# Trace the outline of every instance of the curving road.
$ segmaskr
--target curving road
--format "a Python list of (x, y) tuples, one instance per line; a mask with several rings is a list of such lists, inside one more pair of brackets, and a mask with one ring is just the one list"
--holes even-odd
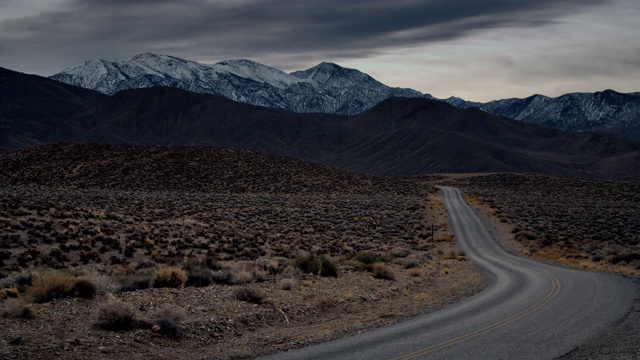
[(609, 274), (566, 269), (512, 255), (503, 250), (489, 234), (478, 215), (468, 206), (456, 188), (441, 187), (443, 198), (458, 245), (472, 261), (484, 270), (491, 281), (483, 291), (472, 297), (434, 312), (396, 324), (380, 328), (352, 337), (273, 355), (267, 359), (493, 359), (553, 359), (567, 353), (580, 344), (599, 334), (624, 317), (640, 294), (633, 280)]

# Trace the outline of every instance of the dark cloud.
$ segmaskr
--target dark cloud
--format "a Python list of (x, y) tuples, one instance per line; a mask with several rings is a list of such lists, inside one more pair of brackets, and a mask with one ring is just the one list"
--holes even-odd
[[(590, 6), (604, 4), (606, 0), (553, 0), (521, 1), (517, 0), (457, 1), (452, 0), (364, 1), (325, 0), (321, 1), (273, 0), (208, 1), (204, 0), (172, 1), (142, 0), (76, 0), (62, 2), (54, 9), (30, 16), (0, 22), (0, 62), (10, 67), (12, 63), (33, 64), (33, 72), (44, 71), (51, 73), (89, 58), (121, 58), (145, 51), (164, 53), (187, 58), (219, 60), (236, 57), (245, 57), (282, 67), (287, 59), (310, 62), (372, 56), (382, 51), (465, 37), (490, 29), (509, 27), (541, 27)], [(268, 58), (279, 59), (279, 63), (268, 63)], [(43, 62), (42, 57), (50, 57), (50, 62)]]

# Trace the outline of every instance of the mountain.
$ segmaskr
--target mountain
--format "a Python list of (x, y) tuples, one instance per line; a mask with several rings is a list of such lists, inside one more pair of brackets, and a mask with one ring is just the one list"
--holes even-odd
[(344, 68), (332, 63), (322, 63), (308, 70), (288, 74), (279, 70), (248, 60), (227, 60), (212, 65), (208, 65), (164, 55), (143, 53), (126, 60), (90, 60), (82, 64), (72, 67), (52, 76), (50, 78), (69, 84), (95, 90), (110, 95), (122, 90), (159, 86), (170, 86), (194, 92), (220, 95), (232, 100), (254, 105), (281, 108), (300, 113), (316, 113), (355, 114), (370, 108), (382, 100), (392, 96), (415, 97), (429, 96), (414, 90), (389, 87), (356, 70)]
[[(434, 99), (429, 95), (410, 89), (388, 87), (360, 71), (325, 62), (306, 70), (288, 73), (248, 60), (230, 60), (208, 65), (164, 55), (143, 53), (126, 60), (91, 60), (53, 75), (52, 79), (111, 95), (121, 90), (158, 86), (169, 86), (200, 93), (221, 95), (232, 100), (254, 105), (281, 108), (300, 113), (327, 113), (353, 115), (367, 110), (386, 98), (393, 97), (422, 97)], [(471, 102), (455, 97), (444, 99), (447, 103), (460, 108), (476, 107), (491, 114), (568, 131), (613, 133), (630, 139), (640, 140), (640, 93), (623, 94), (610, 90), (593, 93), (571, 93), (555, 98), (537, 95), (522, 99), (504, 99), (483, 103)]]
[[(191, 92), (171, 87), (153, 87), (121, 91), (109, 97), (100, 95), (101, 99), (91, 106), (77, 108), (77, 112), (60, 120), (56, 127), (65, 131), (33, 134), (31, 144), (66, 141), (111, 144), (159, 146), (214, 146), (238, 148), (325, 164), (362, 173), (387, 176), (419, 175), (440, 172), (537, 172), (555, 175), (632, 179), (640, 178), (640, 143), (609, 135), (586, 133), (568, 133), (546, 127), (491, 115), (476, 108), (460, 109), (441, 101), (423, 98), (389, 98), (368, 110), (353, 116), (317, 113), (302, 114), (280, 109), (255, 106), (233, 101), (221, 96)], [(65, 102), (46, 92), (39, 101), (44, 103)], [(0, 147), (21, 148), (9, 138)], [(319, 77), (319, 72), (311, 72), (300, 76)], [(10, 126), (18, 126), (20, 122), (12, 122)]]
[(538, 95), (534, 95), (524, 99), (513, 98), (493, 101), (485, 103), (468, 102), (458, 98), (445, 99), (448, 103), (461, 108), (476, 107), (491, 114), (507, 117), (529, 123), (539, 124), (567, 131), (611, 133), (631, 139), (640, 140), (640, 93), (622, 94), (609, 89), (601, 92), (589, 93), (570, 93), (554, 98)]
[(57, 140), (74, 136), (76, 131), (82, 131), (83, 127), (79, 124), (72, 124), (69, 120), (72, 116), (93, 106), (108, 97), (95, 91), (69, 85), (42, 77), (34, 75), (29, 75), (2, 68), (0, 68), (0, 148), (20, 148), (37, 145), (53, 139)]

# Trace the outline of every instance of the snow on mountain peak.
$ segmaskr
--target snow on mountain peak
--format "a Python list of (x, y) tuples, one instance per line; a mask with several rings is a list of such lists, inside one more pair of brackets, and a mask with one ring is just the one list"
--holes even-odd
[(96, 90), (108, 94), (112, 94), (120, 90), (154, 86), (171, 86), (194, 92), (217, 94), (236, 101), (262, 106), (277, 107), (299, 112), (317, 112), (347, 114), (353, 114), (361, 112), (392, 96), (419, 97), (428, 96), (414, 90), (393, 88), (380, 83), (369, 76), (357, 70), (344, 68), (336, 64), (324, 62), (311, 69), (289, 74), (277, 69), (246, 59), (237, 59), (222, 61), (212, 65), (207, 65), (170, 56), (150, 53), (141, 53), (127, 60), (119, 60), (113, 61), (101, 60), (90, 61), (52, 76), (56, 80)]
[(301, 80), (280, 70), (246, 59), (233, 59), (219, 62), (211, 66), (218, 71), (226, 72), (244, 78), (267, 84), (274, 85), (282, 89)]

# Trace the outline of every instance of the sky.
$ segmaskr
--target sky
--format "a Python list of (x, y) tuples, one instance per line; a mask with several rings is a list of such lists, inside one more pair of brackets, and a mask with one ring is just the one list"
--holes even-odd
[(210, 64), (229, 59), (247, 58), (287, 72), (306, 69), (325, 61), (360, 70), (390, 86), (413, 88), (440, 98), (455, 96), (474, 101), (485, 101), (538, 94), (557, 96), (571, 92), (592, 92), (611, 89), (621, 92), (640, 92), (640, 0), (279, 0), (0, 0), (0, 67), (27, 73), (49, 76), (90, 59), (126, 59), (147, 51)]

